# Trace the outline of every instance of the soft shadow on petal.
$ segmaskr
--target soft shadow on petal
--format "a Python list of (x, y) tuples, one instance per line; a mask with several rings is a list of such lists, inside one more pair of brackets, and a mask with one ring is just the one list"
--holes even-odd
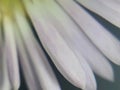
[[(51, 26), (50, 23), (47, 22), (46, 18), (41, 17), (41, 13), (43, 14), (45, 14), (41, 12), (45, 10), (44, 8), (42, 6), (42, 10), (43, 8), (44, 10), (40, 11), (36, 11), (34, 10), (39, 10), (37, 9), (31, 8), (33, 6), (26, 5), (26, 6), (28, 10), (28, 12), (31, 18), (33, 23), (35, 26), (37, 32), (46, 50), (52, 59), (54, 63), (58, 69), (68, 81), (69, 81), (74, 85), (80, 88), (85, 88), (86, 85), (86, 81), (85, 74), (80, 64), (79, 65), (79, 61), (78, 59), (68, 46), (66, 43), (56, 30), (55, 27)], [(46, 28), (46, 23), (48, 23), (47, 26)], [(31, 11), (35, 11), (34, 12), (35, 13), (31, 12)], [(40, 18), (37, 18), (38, 17)]]
[(112, 9), (110, 10), (114, 9), (113, 10), (118, 12), (119, 14), (120, 12), (120, 8), (119, 10), (120, 6), (120, 1), (118, 0), (97, 0), (104, 4), (110, 8)]
[(28, 56), (26, 50), (24, 46), (24, 44), (22, 40), (19, 35), (21, 35), (16, 33), (17, 45), (19, 53), (20, 59), (20, 64), (21, 64), (24, 75), (27, 85), (29, 89), (30, 90), (36, 90), (40, 89), (39, 84), (38, 86), (37, 78), (36, 80), (35, 75), (32, 67)]
[(119, 12), (115, 10), (110, 7), (109, 7), (101, 2), (100, 0), (74, 0), (80, 3), (82, 5), (88, 9), (101, 16), (110, 22), (118, 27), (120, 27), (120, 17), (119, 19), (120, 15), (120, 12)]
[(2, 32), (3, 28), (2, 27), (2, 18), (3, 18), (0, 12), (0, 90), (9, 90), (11, 88), (10, 85), (8, 74), (7, 66), (5, 58), (3, 55), (4, 55), (4, 51), (5, 47), (4, 49), (4, 44), (3, 41), (4, 43), (3, 39), (2, 35), (3, 37)]
[(19, 88), (20, 84), (20, 79), (18, 60), (17, 53), (16, 44), (14, 36), (14, 30), (16, 30), (15, 26), (13, 25), (15, 25), (12, 21), (12, 20), (7, 17), (4, 17), (3, 26), (4, 26), (5, 40), (5, 58), (7, 62), (6, 65), (7, 63), (8, 72), (11, 86), (13, 87), (11, 88), (17, 90)]
[[(20, 31), (20, 32), (22, 36), (25, 44), (26, 50), (28, 51), (28, 55), (29, 54), (31, 59), (30, 60), (31, 63), (33, 67), (32, 67), (35, 73), (38, 80), (40, 84), (42, 89), (47, 90), (61, 90), (58, 83), (56, 78), (48, 62), (46, 57), (41, 48), (38, 44), (38, 43), (35, 39), (35, 37), (34, 37), (30, 27), (27, 21), (26, 22), (26, 18), (23, 17), (25, 16), (19, 13), (17, 13), (16, 18)], [(47, 85), (46, 83), (47, 81)]]
[[(80, 28), (79, 29), (74, 26), (75, 27), (71, 27), (75, 24), (73, 22), (71, 25), (67, 25), (70, 26), (69, 30), (73, 29), (71, 28), (75, 29), (75, 30), (71, 32), (72, 31), (68, 32), (70, 31), (66, 32), (70, 34), (67, 35), (71, 35), (71, 38), (72, 38), (70, 42), (71, 42), (72, 45), (73, 43), (74, 49), (75, 49), (84, 56), (89, 63), (94, 72), (104, 78), (108, 80), (113, 81), (114, 77), (113, 72), (113, 70), (111, 66), (105, 57), (100, 52), (95, 46), (95, 45), (92, 44), (84, 33), (79, 30)], [(71, 17), (72, 18), (78, 19), (81, 13), (80, 13), (81, 11), (79, 7), (75, 2), (67, 0), (66, 1), (62, 0), (57, 0), (57, 1), (61, 6), (62, 7), (63, 7), (67, 14), (68, 13)], [(81, 21), (83, 22), (82, 18)], [(70, 38), (70, 37), (68, 38), (69, 40)], [(64, 29), (64, 31), (63, 34), (65, 31)], [(80, 20), (79, 21), (80, 23)]]
[(81, 14), (76, 12), (76, 15), (80, 15), (77, 17), (72, 16), (72, 17), (79, 26), (81, 28), (80, 30), (86, 34), (89, 38), (96, 46), (103, 54), (113, 62), (119, 65), (120, 65), (120, 54), (119, 56), (120, 52), (120, 47), (119, 40), (116, 39), (118, 38), (116, 38), (109, 32), (104, 28), (93, 18), (80, 6), (78, 7), (80, 8), (75, 8), (83, 14)]

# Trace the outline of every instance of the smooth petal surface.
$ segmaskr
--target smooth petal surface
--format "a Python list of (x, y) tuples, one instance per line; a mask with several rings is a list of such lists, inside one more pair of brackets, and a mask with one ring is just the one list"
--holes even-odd
[(120, 50), (119, 52), (120, 48), (120, 45), (118, 40), (109, 32), (98, 23), (86, 12), (85, 11), (82, 7), (81, 8), (80, 5), (78, 10), (83, 14), (76, 13), (77, 15), (79, 14), (79, 16), (77, 17), (72, 17), (79, 26), (81, 28), (80, 30), (86, 34), (89, 38), (97, 47), (103, 54), (113, 62), (119, 65), (120, 65)]
[(120, 15), (120, 12), (117, 11), (113, 9), (107, 5), (103, 4), (100, 0), (75, 0), (78, 2), (82, 5), (88, 9), (101, 16), (113, 24), (119, 27), (120, 27), (120, 17), (119, 19)]
[(2, 52), (3, 48), (2, 50), (3, 46), (2, 33), (2, 17), (0, 12), (0, 89), (2, 87), (3, 81), (3, 54)]
[[(49, 10), (50, 11), (45, 13), (49, 13), (49, 16), (45, 14), (44, 16), (47, 20), (46, 26), (50, 25), (48, 23), (49, 23), (54, 27), (55, 27), (57, 31), (66, 42), (67, 44), (75, 54), (78, 58), (80, 62), (80, 64), (84, 71), (85, 71), (87, 83), (87, 88), (88, 86), (90, 90), (96, 90), (96, 82), (92, 71), (85, 59), (81, 54), (82, 53), (78, 51), (78, 47), (76, 45), (80, 46), (78, 45), (81, 43), (77, 43), (79, 39), (78, 40), (79, 34), (78, 35), (79, 31), (79, 30), (73, 22), (62, 10), (55, 2), (52, 6), (54, 5), (54, 7), (50, 9), (48, 6)], [(63, 17), (56, 17), (54, 16), (58, 16), (58, 14), (62, 16)], [(56, 11), (58, 12), (53, 12)], [(91, 84), (92, 82), (92, 86)]]
[[(114, 81), (114, 74), (113, 69), (110, 63), (107, 59), (111, 60), (114, 64), (120, 65), (120, 43), (118, 39), (98, 22), (94, 17), (93, 12), (96, 16), (96, 14), (119, 28), (120, 28), (120, 9), (119, 11), (120, 5), (120, 0), (76, 0), (11, 0), (13, 1), (7, 0), (1, 0), (0, 3), (0, 90), (19, 90), (20, 84), (24, 84), (19, 81), (25, 78), (25, 84), (27, 84), (26, 88), (30, 90), (60, 90), (64, 87), (61, 88), (58, 81), (56, 77), (56, 73), (53, 72), (52, 67), (50, 63), (54, 64), (58, 70), (70, 83), (79, 88), (83, 90), (97, 90), (97, 84), (94, 73), (105, 79), (110, 81)], [(51, 60), (48, 60), (48, 55), (50, 56)], [(22, 73), (22, 79), (20, 77)], [(61, 79), (60, 82), (61, 85)]]
[(3, 55), (4, 55), (3, 51), (4, 53), (4, 46), (2, 34), (2, 16), (0, 12), (0, 90), (9, 90), (10, 89), (10, 85), (8, 76), (7, 69), (6, 60), (5, 60)]
[(3, 30), (2, 25), (2, 18), (3, 18), (0, 12), (0, 90), (10, 90), (11, 86), (10, 88), (10, 84), (8, 74), (7, 63), (5, 57), (5, 51), (4, 53), (5, 50), (3, 41), (2, 32), (2, 28)]
[(19, 88), (20, 84), (20, 81), (19, 74), (20, 76), (19, 72), (19, 68), (17, 54), (16, 48), (16, 44), (14, 36), (14, 32), (15, 28), (13, 22), (10, 21), (12, 20), (8, 19), (10, 18), (4, 17), (4, 24), (5, 38), (5, 56), (7, 61), (6, 65), (7, 63), (8, 72), (10, 81), (12, 88), (13, 89), (17, 90)]
[(119, 10), (120, 6), (120, 1), (116, 0), (97, 0), (99, 1), (107, 6), (115, 11), (118, 11), (116, 12), (120, 13), (120, 8)]
[(5, 54), (4, 50), (6, 49), (1, 50), (4, 52), (2, 52), (3, 54), (3, 58), (1, 58), (1, 65), (2, 63), (1, 68), (2, 66), (1, 70), (2, 69), (1, 73), (3, 74), (3, 77), (0, 78), (4, 79), (0, 81), (2, 81), (0, 89), (3, 90), (11, 90), (11, 85), (9, 79), (8, 70), (7, 66), (7, 62), (5, 58)]
[(29, 59), (30, 59), (27, 54), (27, 52), (24, 46), (24, 44), (21, 37), (20, 38), (20, 33), (19, 35), (17, 31), (16, 34), (16, 39), (17, 45), (19, 52), (20, 57), (20, 61), (24, 75), (28, 86), (29, 90), (40, 90), (40, 86), (37, 80), (39, 80), (35, 77), (34, 70), (32, 67), (31, 63)]
[[(74, 85), (81, 88), (85, 88), (86, 84), (85, 73), (79, 63), (79, 61), (72, 51), (71, 50), (66, 44), (64, 40), (61, 37), (54, 27), (49, 24), (50, 25), (46, 27), (46, 23), (48, 23), (45, 18), (41, 17), (40, 13), (38, 13), (39, 11), (37, 12), (36, 10), (38, 9), (33, 10), (35, 9), (31, 8), (33, 6), (27, 6), (28, 11), (30, 16), (31, 16), (32, 21), (34, 24), (36, 28), (36, 30), (44, 46), (48, 53), (51, 57), (53, 61), (58, 69), (68, 81), (69, 81)], [(31, 11), (34, 11), (34, 13), (31, 13)], [(38, 17), (39, 16), (40, 17), (38, 20), (37, 16)], [(53, 31), (50, 31), (51, 30)], [(61, 47), (63, 48), (60, 48)]]
[[(113, 72), (113, 70), (111, 66), (105, 57), (100, 52), (89, 40), (84, 33), (79, 30), (80, 29), (82, 28), (78, 28), (74, 26), (75, 27), (72, 27), (74, 24), (75, 23), (70, 23), (72, 24), (67, 26), (71, 26), (68, 30), (67, 32), (69, 36), (68, 39), (70, 40), (68, 40), (72, 45), (77, 52), (82, 54), (86, 59), (90, 65), (93, 71), (100, 76), (108, 80), (113, 81), (114, 77)], [(79, 8), (79, 7), (74, 1), (64, 0), (58, 0), (57, 2), (65, 9), (66, 13), (67, 13), (72, 17), (74, 18), (75, 16), (77, 20), (78, 17), (79, 19), (79, 15), (81, 11)], [(63, 32), (63, 35), (66, 31), (64, 29), (64, 33), (62, 30), (61, 33)], [(60, 28), (60, 24), (58, 24), (59, 26)], [(71, 30), (73, 28), (72, 32)], [(63, 24), (66, 26), (64, 23)], [(53, 19), (52, 21), (54, 21)], [(68, 22), (70, 22), (69, 20)]]
[[(2, 16), (0, 12), (0, 47), (1, 47), (3, 43), (1, 42), (3, 41), (2, 34)], [(0, 54), (1, 54), (1, 53), (0, 52)]]
[[(58, 83), (56, 78), (46, 58), (42, 50), (37, 42), (33, 36), (31, 29), (29, 25), (23, 15), (19, 13), (17, 13), (16, 18), (18, 25), (20, 29), (21, 34), (23, 38), (25, 45), (29, 55), (31, 56), (29, 57), (33, 60), (30, 61), (33, 66), (33, 68), (35, 71), (36, 76), (37, 76), (40, 83), (42, 89), (45, 90), (61, 90)], [(47, 81), (47, 85), (46, 83)]]

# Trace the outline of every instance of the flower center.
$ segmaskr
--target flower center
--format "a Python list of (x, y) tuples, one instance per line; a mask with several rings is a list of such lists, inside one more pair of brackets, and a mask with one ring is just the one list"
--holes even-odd
[(4, 16), (9, 16), (13, 15), (14, 11), (17, 10), (21, 10), (22, 9), (23, 11), (23, 7), (22, 0), (0, 0), (0, 13)]

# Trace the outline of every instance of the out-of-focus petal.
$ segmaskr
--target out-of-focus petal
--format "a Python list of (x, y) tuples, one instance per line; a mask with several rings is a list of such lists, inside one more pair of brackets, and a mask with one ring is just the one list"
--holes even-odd
[(7, 71), (7, 67), (6, 60), (5, 61), (3, 54), (4, 56), (4, 45), (2, 35), (2, 18), (3, 18), (0, 12), (0, 90), (9, 90), (11, 88), (10, 85), (10, 84)]
[[(4, 54), (1, 54), (4, 56), (0, 58), (1, 59), (0, 63), (1, 71), (0, 69), (1, 76), (0, 77), (3, 79), (0, 81), (1, 83), (0, 90), (11, 90), (11, 85), (9, 79), (7, 66), (7, 62), (5, 58), (5, 55), (4, 48), (0, 51)], [(2, 65), (1, 66), (1, 64), (2, 64)]]
[(7, 62), (6, 62), (4, 54), (5, 54), (4, 49), (5, 49), (4, 46), (2, 34), (2, 17), (0, 12), (0, 90), (10, 90), (11, 86), (10, 85), (8, 74), (7, 66)]
[(22, 40), (22, 38), (20, 38), (20, 33), (19, 35), (17, 31), (16, 33), (16, 37), (17, 45), (20, 57), (20, 61), (21, 67), (23, 71), (26, 82), (28, 86), (29, 90), (40, 90), (40, 86), (37, 80), (39, 80), (35, 77), (34, 70), (35, 69), (33, 69), (29, 59), (30, 59), (27, 54), (27, 52), (24, 46), (24, 44)]
[[(0, 12), (0, 47), (1, 47), (3, 43), (2, 40), (3, 42), (2, 33), (2, 16)], [(0, 52), (0, 54), (1, 54), (1, 53)]]
[(118, 12), (119, 14), (120, 12), (120, 8), (119, 10), (120, 6), (120, 1), (114, 0), (97, 0), (104, 4), (110, 8), (112, 9), (110, 10), (114, 9), (113, 10)]
[[(24, 17), (21, 13), (16, 13), (16, 18), (18, 25), (20, 29), (21, 34), (23, 38), (25, 45), (29, 55), (31, 56), (29, 57), (33, 60), (30, 61), (33, 66), (33, 69), (35, 70), (36, 78), (37, 76), (42, 89), (47, 90), (61, 90), (58, 83), (56, 78), (46, 58), (43, 52), (38, 43), (33, 36), (30, 26), (29, 27), (28, 23)], [(46, 83), (47, 81), (47, 85)]]
[(16, 48), (16, 44), (14, 36), (14, 30), (16, 30), (14, 25), (12, 21), (11, 23), (11, 21), (8, 17), (4, 17), (4, 23), (3, 21), (4, 26), (5, 40), (5, 58), (7, 61), (6, 65), (7, 63), (7, 65), (9, 77), (12, 88), (13, 89), (17, 90), (19, 88), (20, 84), (19, 69), (18, 60)]
[(0, 88), (1, 88), (3, 81), (3, 63), (2, 65), (3, 59), (3, 53), (2, 52), (3, 46), (2, 33), (2, 16), (0, 12), (0, 60), (1, 58), (0, 63)]

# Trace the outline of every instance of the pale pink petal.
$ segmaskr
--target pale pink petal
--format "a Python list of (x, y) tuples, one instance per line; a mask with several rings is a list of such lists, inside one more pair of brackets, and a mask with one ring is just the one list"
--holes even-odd
[(119, 10), (120, 6), (120, 1), (114, 0), (97, 0), (104, 4), (110, 8), (112, 9), (110, 10), (114, 9), (113, 10), (118, 12), (119, 14), (120, 12), (120, 8)]
[(19, 51), (20, 59), (21, 68), (22, 68), (25, 79), (28, 86), (29, 90), (39, 90), (40, 88), (40, 86), (37, 81), (39, 79), (35, 78), (34, 69), (33, 69), (28, 56), (27, 53), (26, 48), (25, 50), (24, 44), (22, 40), (22, 38), (20, 38), (20, 33), (19, 35), (17, 31), (16, 33), (16, 37), (17, 45)]
[(3, 54), (4, 56), (4, 46), (2, 34), (2, 17), (0, 12), (0, 90), (9, 90), (10, 88), (10, 84), (8, 76), (8, 73), (6, 72), (8, 72), (6, 67), (7, 67), (6, 63), (6, 59), (5, 61)]
[[(35, 11), (38, 9), (30, 5), (30, 7), (27, 3), (26, 6), (28, 10), (28, 12), (32, 20), (32, 21), (36, 28), (36, 30), (42, 43), (50, 56), (51, 56), (52, 59), (58, 69), (68, 81), (69, 81), (74, 85), (81, 88), (85, 88), (86, 84), (85, 74), (79, 63), (79, 61), (69, 47), (68, 47), (64, 41), (58, 33), (55, 28), (50, 25), (45, 26), (47, 25), (45, 24), (49, 22), (43, 22), (46, 20), (42, 18), (39, 12), (41, 11)], [(38, 17), (40, 18), (37, 18)]]
[(45, 56), (45, 55), (42, 50), (40, 46), (33, 36), (31, 29), (28, 23), (24, 17), (23, 14), (17, 13), (16, 14), (16, 18), (19, 28), (20, 28), (20, 32), (23, 38), (25, 44), (26, 50), (27, 48), (28, 54), (29, 54), (31, 59), (30, 60), (31, 64), (33, 65), (33, 69), (36, 71), (34, 71), (38, 79), (42, 89), (47, 90), (61, 90), (59, 86), (58, 82), (49, 64)]
[(7, 61), (6, 65), (7, 63), (8, 72), (11, 85), (13, 89), (18, 89), (20, 85), (19, 70), (18, 60), (16, 48), (16, 44), (14, 36), (14, 30), (16, 30), (14, 24), (8, 17), (4, 17), (4, 23), (3, 21), (4, 25), (5, 40), (5, 56)]
[[(84, 33), (80, 31), (77, 27), (73, 26), (75, 27), (71, 27), (75, 24), (74, 23), (70, 23), (72, 24), (68, 23), (71, 24), (67, 26), (71, 26), (70, 27), (67, 32), (69, 36), (68, 39), (71, 41), (69, 41), (71, 45), (75, 48), (74, 49), (78, 51), (78, 53), (81, 53), (86, 59), (95, 73), (108, 80), (113, 81), (114, 76), (113, 74), (113, 70), (111, 66), (107, 60), (106, 59), (89, 40)], [(71, 17), (75, 18), (74, 17), (78, 18), (81, 11), (79, 8), (79, 7), (75, 2), (67, 0), (58, 0), (58, 2), (61, 6), (62, 7), (65, 9), (66, 13), (68, 13)], [(65, 34), (64, 33), (67, 31), (63, 30), (65, 31), (61, 31), (61, 33)], [(60, 24), (58, 24), (59, 26), (60, 28)], [(70, 30), (73, 29), (72, 31)], [(54, 21), (53, 19), (52, 21)], [(67, 21), (69, 22), (71, 21)], [(56, 25), (57, 27), (57, 24)]]
[(120, 50), (119, 52), (120, 48), (120, 45), (118, 40), (109, 32), (98, 23), (86, 12), (85, 11), (82, 7), (79, 6), (79, 8), (76, 6), (77, 11), (79, 11), (82, 13), (77, 13), (76, 11), (76, 17), (73, 17), (72, 15), (72, 17), (75, 21), (80, 27), (81, 28), (80, 31), (83, 31), (89, 38), (97, 47), (105, 56), (115, 63), (119, 65), (120, 63)]
[(101, 0), (74, 0), (80, 3), (82, 5), (88, 9), (101, 16), (113, 24), (119, 27), (120, 27), (120, 19), (119, 16), (120, 18), (120, 13), (118, 11), (114, 10), (101, 2), (99, 1)]

